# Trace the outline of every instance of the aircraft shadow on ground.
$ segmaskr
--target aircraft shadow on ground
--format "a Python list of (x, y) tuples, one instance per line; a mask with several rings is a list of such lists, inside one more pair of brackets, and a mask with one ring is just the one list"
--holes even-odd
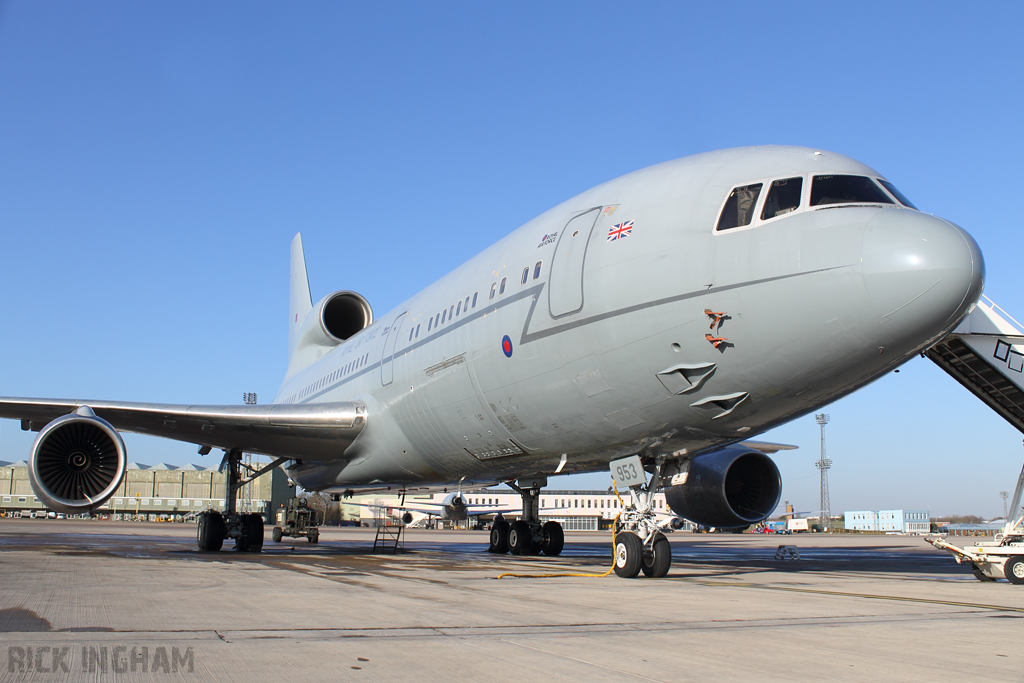
[[(800, 559), (777, 560), (774, 547), (723, 547), (712, 543), (707, 545), (673, 544), (673, 574), (694, 578), (719, 576), (723, 574), (777, 572), (796, 574), (807, 572), (831, 572), (873, 574), (970, 576), (970, 566), (958, 564), (945, 554), (927, 548), (898, 550), (882, 545), (853, 548), (799, 547)], [(537, 563), (548, 563), (558, 571), (592, 571), (610, 566), (611, 545), (568, 542), (562, 555), (556, 558), (541, 555), (518, 558), (508, 555), (487, 554), (485, 544), (422, 542), (407, 545), (404, 551), (377, 550), (363, 542), (338, 541), (317, 544), (265, 544), (262, 554), (238, 552), (228, 545), (218, 553), (201, 552), (192, 548), (168, 551), (174, 555), (186, 555), (201, 559), (247, 563), (286, 558), (377, 558), (418, 557), (425, 559), (444, 554), (452, 565), (467, 562), (523, 561), (531, 563), (533, 569)]]

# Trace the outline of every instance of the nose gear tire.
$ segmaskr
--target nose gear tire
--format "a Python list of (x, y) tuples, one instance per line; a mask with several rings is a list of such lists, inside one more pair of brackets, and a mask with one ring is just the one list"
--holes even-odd
[(615, 539), (614, 572), (621, 578), (635, 578), (641, 570), (643, 559), (643, 545), (638, 535), (629, 531), (625, 531), (618, 534)]
[(671, 564), (671, 547), (667, 538), (663, 534), (658, 534), (655, 538), (653, 544), (653, 548), (651, 552), (644, 552), (641, 569), (646, 577), (655, 578), (661, 578), (668, 574)]

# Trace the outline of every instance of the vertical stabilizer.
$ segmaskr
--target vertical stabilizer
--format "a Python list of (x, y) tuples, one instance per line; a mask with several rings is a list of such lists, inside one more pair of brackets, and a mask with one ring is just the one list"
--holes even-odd
[(301, 327), (306, 317), (312, 308), (311, 298), (301, 237), (301, 233), (297, 233), (291, 244), (289, 294), (289, 357), (294, 352)]

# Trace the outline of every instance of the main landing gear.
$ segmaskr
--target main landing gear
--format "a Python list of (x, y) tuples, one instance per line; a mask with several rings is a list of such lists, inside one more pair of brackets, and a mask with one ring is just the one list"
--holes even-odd
[(226, 452), (221, 465), (221, 471), (227, 470), (225, 490), (225, 513), (209, 509), (198, 515), (197, 538), (197, 545), (200, 550), (215, 552), (221, 550), (225, 539), (235, 539), (235, 550), (242, 552), (261, 552), (264, 540), (264, 517), (260, 514), (238, 514), (237, 509), (237, 492), (241, 487), (283, 463), (287, 459), (279, 458), (259, 470), (249, 469), (248, 476), (243, 478), (242, 470), (245, 466), (241, 461), (241, 449), (232, 449)]
[[(624, 507), (617, 520), (614, 547), (614, 572), (622, 578), (634, 578), (642, 572), (646, 577), (659, 578), (666, 576), (670, 569), (672, 560), (670, 543), (662, 531), (662, 527), (668, 523), (658, 524), (654, 509), (654, 496), (661, 484), (661, 475), (664, 458), (659, 456), (656, 469), (650, 481), (629, 486), (630, 502)], [(612, 463), (613, 477), (616, 470), (616, 463)], [(639, 469), (639, 457), (636, 464)]]
[(548, 483), (545, 478), (536, 478), (528, 481), (519, 480), (515, 483), (509, 483), (510, 487), (520, 494), (522, 501), (523, 514), (520, 518), (510, 523), (501, 516), (497, 515), (491, 525), (488, 552), (500, 554), (510, 552), (514, 555), (535, 555), (541, 552), (552, 557), (560, 554), (564, 545), (564, 534), (561, 524), (555, 521), (549, 521), (542, 524), (539, 517), (539, 498), (541, 488)]

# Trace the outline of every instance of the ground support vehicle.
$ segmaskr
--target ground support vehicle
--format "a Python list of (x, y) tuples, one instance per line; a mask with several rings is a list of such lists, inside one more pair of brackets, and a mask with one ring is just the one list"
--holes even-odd
[(1010, 507), (1010, 514), (1002, 532), (995, 535), (994, 541), (977, 543), (972, 547), (959, 548), (945, 541), (946, 535), (926, 536), (925, 540), (937, 548), (946, 550), (955, 557), (958, 563), (970, 562), (975, 577), (982, 581), (991, 581), (1001, 578), (1005, 578), (1015, 585), (1024, 585), (1024, 516), (1020, 516), (1022, 496), (1024, 496), (1024, 468), (1022, 468)]
[(316, 511), (309, 507), (306, 498), (291, 498), (276, 511), (275, 524), (272, 533), (273, 542), (281, 542), (283, 537), (306, 537), (309, 543), (318, 543), (319, 534)]
[(969, 562), (976, 578), (982, 581), (991, 581), (1001, 578), (1005, 578), (1015, 585), (1024, 585), (1024, 516), (1007, 525), (1004, 533), (996, 534), (994, 542), (982, 542), (970, 547), (961, 548), (948, 543), (943, 536), (928, 536), (925, 540), (937, 548), (946, 550), (955, 557), (958, 563)]

